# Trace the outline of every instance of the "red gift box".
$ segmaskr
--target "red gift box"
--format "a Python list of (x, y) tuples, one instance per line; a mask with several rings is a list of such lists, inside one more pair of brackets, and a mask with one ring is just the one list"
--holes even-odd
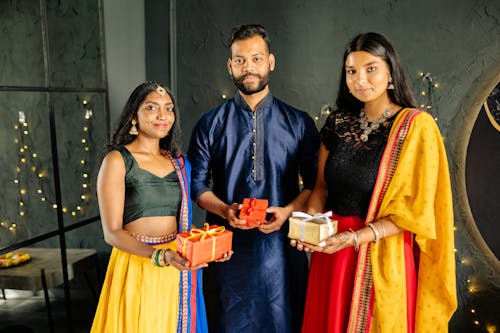
[(246, 220), (246, 226), (258, 226), (266, 222), (266, 209), (268, 206), (268, 200), (266, 199), (245, 198), (243, 201), (243, 206), (241, 210), (239, 215), (239, 219)]
[(177, 252), (190, 262), (191, 267), (197, 266), (201, 264), (211, 262), (220, 258), (225, 254), (231, 251), (232, 247), (232, 239), (233, 233), (222, 226), (213, 225), (211, 226), (206, 222), (204, 228), (194, 228), (187, 232), (177, 234), (176, 239)]

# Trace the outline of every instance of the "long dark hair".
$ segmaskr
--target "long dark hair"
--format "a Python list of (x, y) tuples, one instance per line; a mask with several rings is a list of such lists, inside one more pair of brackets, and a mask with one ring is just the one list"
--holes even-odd
[(178, 142), (180, 135), (180, 123), (179, 112), (173, 94), (166, 86), (155, 81), (150, 81), (143, 83), (134, 89), (123, 109), (117, 127), (112, 136), (112, 138), (105, 148), (106, 153), (112, 150), (114, 150), (130, 143), (137, 137), (128, 133), (132, 126), (131, 122), (132, 118), (136, 116), (139, 107), (143, 102), (149, 93), (153, 92), (160, 86), (164, 88), (171, 98), (174, 105), (174, 111), (175, 119), (171, 129), (168, 135), (160, 140), (160, 148), (164, 149), (173, 154), (179, 153), (180, 147)]
[(362, 108), (364, 103), (360, 101), (350, 94), (346, 82), (346, 74), (345, 63), (349, 54), (356, 51), (364, 51), (381, 58), (386, 62), (389, 68), (394, 89), (388, 90), (388, 95), (392, 103), (405, 107), (416, 107), (416, 100), (409, 80), (400, 62), (397, 54), (392, 45), (384, 35), (373, 32), (369, 32), (360, 34), (353, 38), (347, 45), (344, 54), (342, 64), (341, 76), (336, 104), (339, 109), (357, 112)]

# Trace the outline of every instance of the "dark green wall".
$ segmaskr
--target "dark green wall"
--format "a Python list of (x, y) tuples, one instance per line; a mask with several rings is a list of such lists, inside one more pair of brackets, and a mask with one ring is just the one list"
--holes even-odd
[[(6, 0), (0, 2), (0, 146), (0, 188), (0, 249), (31, 240), (41, 240), (34, 245), (58, 247), (63, 229), (99, 216), (94, 181), (101, 156), (100, 151), (107, 137), (107, 91), (101, 23), (101, 5), (99, 1)], [(68, 247), (93, 247), (102, 248), (100, 227), (98, 223), (93, 223), (66, 235), (65, 241)], [(20, 111), (25, 115), (25, 121), (19, 122)]]
[[(271, 79), (271, 89), (274, 95), (316, 116), (324, 104), (334, 104), (339, 76), (341, 56), (344, 44), (357, 33), (371, 31), (383, 32), (392, 41), (415, 84), (415, 92), (420, 93), (420, 82), (419, 72), (430, 73), (434, 81), (440, 83), (439, 89), (433, 89), (432, 109), (445, 138), (453, 184), (456, 221), (457, 277), (459, 308), (451, 323), (451, 332), (487, 332), (489, 325), (496, 325), (497, 332), (500, 328), (497, 314), (500, 303), (500, 263), (486, 246), (476, 225), (468, 204), (465, 182), (465, 163), (468, 141), (481, 105), (500, 79), (500, 3), (495, 0), (425, 0), (421, 1), (405, 0), (346, 1), (334, 0), (279, 0), (269, 1), (189, 0), (176, 2), (177, 40), (177, 77), (176, 88), (183, 118), (184, 142), (187, 147), (191, 129), (202, 113), (222, 102), (221, 93), (234, 94), (234, 88), (228, 77), (226, 66), (228, 51), (224, 46), (224, 37), (231, 26), (244, 23), (259, 23), (264, 25), (271, 35), (271, 48), (277, 59), (277, 68)], [(197, 223), (202, 222), (203, 214), (196, 212)], [(497, 223), (499, 216), (497, 211), (496, 219), (491, 223)]]

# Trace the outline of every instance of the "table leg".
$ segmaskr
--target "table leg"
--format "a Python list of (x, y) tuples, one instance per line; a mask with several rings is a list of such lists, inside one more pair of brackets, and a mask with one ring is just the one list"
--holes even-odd
[(51, 309), (50, 302), (46, 280), (45, 274), (45, 270), (41, 268), (41, 277), (44, 294), (47, 312), (49, 323), (50, 332), (52, 333), (56, 332), (54, 330), (54, 326)]

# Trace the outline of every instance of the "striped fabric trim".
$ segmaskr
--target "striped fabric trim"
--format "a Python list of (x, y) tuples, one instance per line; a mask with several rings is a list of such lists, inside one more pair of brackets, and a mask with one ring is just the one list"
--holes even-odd
[[(395, 121), (380, 163), (377, 178), (371, 200), (366, 219), (366, 223), (372, 222), (377, 214), (386, 191), (394, 174), (405, 139), (413, 120), (421, 111), (417, 109), (405, 109)], [(361, 333), (370, 331), (370, 327), (374, 301), (374, 295), (369, 243), (365, 243), (360, 246), (357, 265), (347, 333)]]
[[(196, 309), (196, 304), (192, 304), (188, 304), (190, 299), (195, 303), (196, 303), (196, 297), (193, 297), (192, 293), (195, 288), (191, 288), (192, 273), (189, 271), (181, 271), (180, 276), (179, 311), (177, 333), (186, 333), (195, 331), (195, 316), (192, 315), (191, 309)], [(189, 215), (189, 197), (188, 176), (185, 168), (184, 159), (180, 156), (174, 158), (169, 154), (170, 159), (178, 177), (181, 188), (182, 196), (181, 207), (179, 217), (179, 226), (178, 224), (179, 233), (189, 230), (191, 221)], [(196, 296), (196, 289), (194, 291), (194, 292)]]

